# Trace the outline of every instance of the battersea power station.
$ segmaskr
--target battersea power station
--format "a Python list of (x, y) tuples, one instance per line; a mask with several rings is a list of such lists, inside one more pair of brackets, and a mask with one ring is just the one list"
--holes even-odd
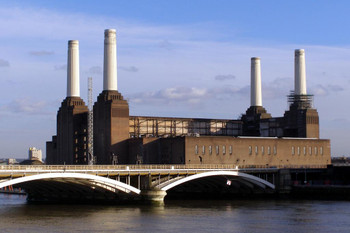
[(63, 101), (57, 113), (57, 134), (53, 136), (51, 141), (46, 143), (46, 164), (183, 164), (197, 165), (204, 164), (228, 164), (240, 167), (258, 166), (279, 167), (323, 166), (331, 164), (330, 139), (319, 139), (319, 118), (317, 110), (312, 106), (313, 96), (307, 93), (305, 67), (305, 54), (303, 49), (295, 50), (295, 82), (294, 90), (288, 96), (289, 107), (281, 117), (272, 117), (263, 106), (262, 101), (260, 58), (256, 57), (251, 58), (251, 99), (250, 105), (240, 119), (216, 119), (184, 118), (145, 116), (129, 116), (129, 103), (117, 89), (117, 63), (116, 30), (107, 28), (104, 33), (104, 49), (103, 90), (98, 96), (92, 112), (80, 97), (79, 76), (79, 42), (75, 40), (68, 41), (67, 88), (67, 96)]

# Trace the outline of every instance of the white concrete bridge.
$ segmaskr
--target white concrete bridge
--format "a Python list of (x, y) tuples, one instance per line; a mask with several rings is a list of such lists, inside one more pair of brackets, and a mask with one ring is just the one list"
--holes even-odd
[(212, 193), (220, 193), (224, 192), (231, 193), (255, 193), (274, 192), (276, 176), (278, 168), (242, 168), (226, 165), (141, 165), (118, 165), (114, 166), (106, 165), (82, 166), (61, 166), (57, 165), (53, 166), (40, 165), (34, 166), (0, 166), (0, 189), (9, 186), (22, 188), (27, 192), (29, 199), (60, 200), (73, 200), (77, 199), (82, 200), (145, 200), (162, 201), (167, 194), (171, 192), (187, 192), (196, 193), (200, 195), (207, 192)]

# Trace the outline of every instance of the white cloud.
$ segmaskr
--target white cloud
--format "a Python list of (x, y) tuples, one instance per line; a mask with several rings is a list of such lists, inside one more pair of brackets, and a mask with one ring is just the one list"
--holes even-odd
[(200, 87), (170, 87), (156, 91), (152, 92), (145, 92), (137, 93), (130, 95), (131, 104), (132, 103), (145, 105), (149, 104), (150, 108), (155, 102), (159, 105), (166, 106), (170, 103), (176, 104), (181, 104), (185, 103), (192, 104), (203, 104), (207, 102), (212, 102), (212, 100), (224, 101), (230, 101), (237, 100), (237, 98), (245, 98), (249, 96), (250, 86), (238, 87), (227, 85), (226, 86), (222, 86), (210, 88)]
[(282, 98), (289, 94), (290, 91), (293, 90), (293, 78), (277, 78), (273, 80), (272, 81), (263, 83), (262, 88), (262, 94), (264, 99), (269, 99)]
[(321, 85), (318, 85), (310, 87), (310, 91), (309, 92), (315, 96), (327, 96), (331, 94), (331, 93), (335, 93), (340, 92), (344, 90), (344, 88), (338, 85), (335, 85), (329, 84), (325, 86), (320, 84)]
[(35, 115), (44, 115), (51, 114), (53, 113), (47, 111), (48, 103), (45, 101), (39, 101), (35, 102), (24, 99), (16, 99), (1, 107), (0, 110), (3, 114), (6, 114), (10, 113), (15, 114), (24, 114)]
[(147, 92), (134, 94), (131, 98), (131, 102), (141, 104), (147, 103), (150, 104), (156, 103), (165, 105), (169, 103), (179, 103), (183, 102), (192, 103), (199, 103), (202, 98), (207, 94), (207, 89), (203, 88), (198, 88), (194, 87), (190, 88), (186, 87), (173, 87), (167, 88), (157, 91), (153, 92)]

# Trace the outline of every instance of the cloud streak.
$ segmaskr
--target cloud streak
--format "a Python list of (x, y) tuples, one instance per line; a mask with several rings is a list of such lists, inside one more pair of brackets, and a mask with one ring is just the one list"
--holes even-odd
[(137, 67), (133, 66), (127, 66), (129, 67), (122, 66), (118, 66), (118, 69), (121, 70), (129, 72), (138, 72), (139, 70)]
[(44, 56), (50, 56), (54, 54), (54, 52), (52, 51), (48, 51), (43, 50), (39, 51), (30, 51), (29, 54), (33, 56), (39, 56), (37, 57)]
[(5, 105), (0, 108), (0, 111), (3, 113), (21, 114), (38, 115), (52, 115), (52, 112), (46, 111), (45, 109), (49, 106), (47, 102), (45, 101), (32, 102), (25, 99), (16, 99)]
[(101, 67), (99, 66), (92, 66), (94, 67), (90, 67), (88, 71), (89, 73), (94, 74), (102, 75), (103, 71)]
[(56, 65), (54, 68), (54, 70), (60, 71), (61, 70), (65, 70), (66, 72), (67, 68), (67, 65), (65, 64), (63, 65)]
[(310, 93), (316, 96), (327, 96), (333, 93), (336, 93), (344, 91), (344, 88), (338, 85), (329, 84), (327, 85), (322, 85), (321, 84), (311, 87), (310, 88)]
[(10, 65), (9, 61), (2, 59), (0, 59), (0, 67), (9, 67)]
[(177, 103), (185, 102), (195, 104), (199, 103), (201, 100), (207, 93), (207, 89), (203, 88), (198, 88), (192, 87), (194, 88), (184, 87), (170, 87), (172, 88), (167, 88), (153, 92), (147, 92), (139, 93), (132, 95), (131, 100), (133, 103), (140, 104), (148, 103), (153, 104), (151, 103), (166, 104), (178, 102)]
[(234, 75), (230, 74), (226, 75), (217, 75), (215, 76), (215, 80), (222, 81), (230, 80), (234, 80), (236, 77)]
[(133, 94), (130, 97), (131, 102), (137, 104), (154, 104), (154, 103), (166, 105), (170, 103), (176, 103), (183, 104), (181, 103), (196, 104), (202, 104), (206, 102), (210, 99), (223, 100), (227, 100), (231, 99), (235, 97), (249, 97), (249, 87), (245, 86), (244, 87), (224, 86), (210, 88), (200, 87), (189, 87), (179, 86), (177, 87), (171, 87), (152, 92), (144, 92)]

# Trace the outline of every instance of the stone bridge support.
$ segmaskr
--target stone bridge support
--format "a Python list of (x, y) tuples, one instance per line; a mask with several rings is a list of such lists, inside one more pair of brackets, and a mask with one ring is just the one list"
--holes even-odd
[(167, 194), (167, 192), (160, 189), (156, 187), (155, 183), (159, 182), (158, 181), (156, 178), (156, 181), (153, 181), (152, 177), (149, 173), (149, 175), (141, 177), (141, 182), (140, 186), (141, 190), (140, 196), (141, 194), (141, 200), (148, 203), (163, 203), (164, 201), (164, 199)]

